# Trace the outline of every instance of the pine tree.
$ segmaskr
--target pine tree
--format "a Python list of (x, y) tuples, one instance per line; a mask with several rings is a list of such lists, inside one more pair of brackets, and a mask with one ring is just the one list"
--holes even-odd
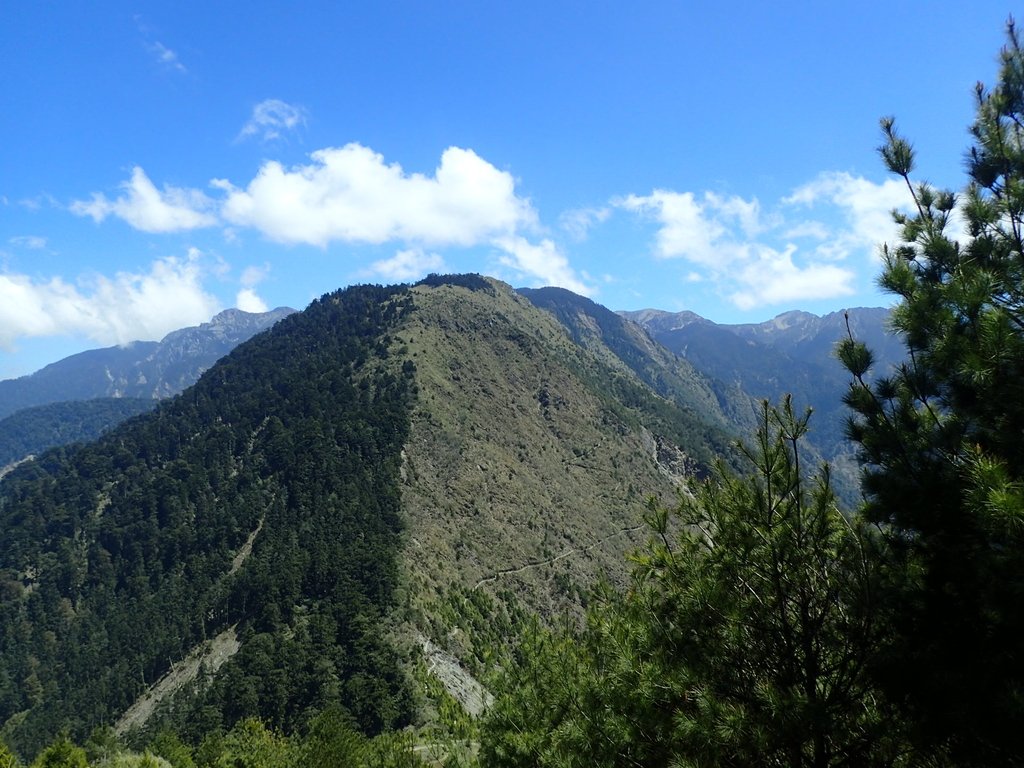
[(802, 473), (799, 443), (807, 428), (807, 418), (795, 416), (788, 401), (779, 411), (764, 405), (754, 448), (744, 451), (753, 468), (750, 477), (736, 477), (726, 470), (682, 497), (676, 510), (651, 507), (652, 543), (637, 556), (632, 589), (623, 597), (610, 596), (591, 616), (581, 638), (538, 636), (527, 646), (510, 691), (497, 702), (484, 724), (483, 763), (498, 766), (790, 766), (891, 765), (901, 750), (898, 724), (877, 706), (867, 671), (878, 631), (871, 602), (875, 578), (870, 540), (839, 513), (825, 467), (813, 481)]
[[(851, 337), (840, 345), (839, 356), (854, 378), (845, 400), (853, 412), (847, 432), (859, 446), (864, 469), (865, 517), (880, 528), (890, 546), (888, 605), (896, 632), (880, 672), (892, 697), (904, 704), (922, 745), (942, 744), (955, 764), (1016, 764), (1024, 754), (1024, 544), (1024, 129), (1024, 53), (1011, 20), (997, 84), (991, 91), (977, 85), (977, 112), (966, 157), (969, 182), (960, 196), (912, 180), (916, 154), (889, 117), (881, 122), (885, 143), (879, 150), (887, 169), (906, 182), (914, 212), (893, 214), (901, 228), (900, 243), (884, 249), (884, 269), (879, 285), (899, 298), (891, 324), (906, 342), (907, 360), (897, 371), (870, 381), (871, 353)], [(954, 231), (960, 219), (965, 232)]]

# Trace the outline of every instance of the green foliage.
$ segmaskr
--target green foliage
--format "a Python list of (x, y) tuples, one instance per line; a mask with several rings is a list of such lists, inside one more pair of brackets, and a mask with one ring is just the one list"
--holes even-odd
[(501, 766), (666, 765), (889, 765), (898, 753), (898, 727), (873, 702), (867, 667), (879, 629), (870, 604), (875, 582), (869, 539), (839, 513), (824, 469), (810, 486), (801, 472), (799, 442), (806, 432), (806, 417), (796, 418), (787, 402), (780, 411), (764, 406), (755, 449), (743, 451), (754, 469), (751, 478), (737, 478), (720, 466), (718, 476), (682, 498), (674, 512), (653, 505), (649, 522), (654, 538), (635, 558), (633, 588), (624, 596), (607, 593), (591, 613), (581, 638), (536, 631), (523, 646), (518, 665), (509, 671), (509, 688), (486, 717), (482, 751), (483, 764)]
[(639, 421), (648, 428), (671, 439), (706, 467), (714, 463), (715, 457), (730, 454), (729, 444), (733, 431), (709, 382), (682, 357), (674, 358), (617, 314), (594, 302), (564, 289), (563, 288), (518, 289), (519, 293), (536, 306), (554, 315), (579, 346), (592, 352), (604, 363), (607, 352), (616, 366), (623, 366), (634, 375), (628, 376), (606, 364), (596, 370), (578, 369), (577, 373), (591, 389), (603, 397), (606, 407), (628, 423)]
[(476, 273), (458, 274), (440, 274), (432, 273), (415, 284), (432, 287), (438, 287), (447, 285), (461, 287), (471, 291), (478, 291), (491, 295), (495, 295), (495, 288), (482, 276)]
[(151, 399), (119, 398), (100, 398), (92, 400), (63, 402), (23, 409), (0, 420), (0, 467), (20, 460), (31, 454), (37, 455), (50, 448), (95, 439), (106, 431), (129, 418), (152, 410), (158, 402)]
[(289, 742), (284, 736), (269, 729), (260, 720), (253, 718), (247, 718), (237, 723), (223, 740), (220, 753), (214, 762), (210, 763), (210, 768), (284, 768), (292, 763), (289, 757)]
[(57, 740), (42, 751), (31, 764), (31, 768), (89, 768), (85, 750), (77, 746), (65, 735), (61, 735)]
[(20, 768), (20, 763), (4, 742), (0, 740), (0, 768)]
[(175, 732), (165, 729), (155, 735), (148, 746), (148, 750), (154, 754), (164, 759), (174, 768), (196, 768), (192, 749), (183, 743)]
[[(85, 447), (55, 450), (6, 476), (0, 490), (0, 719), (14, 748), (32, 754), (64, 727), (81, 740), (95, 725), (113, 722), (177, 660), (222, 631), (235, 626), (243, 647), (214, 677), (200, 676), (167, 715), (184, 737), (197, 743), (207, 732), (254, 716), (286, 732), (301, 729), (313, 713), (332, 705), (344, 707), (367, 734), (403, 725), (411, 715), (411, 698), (396, 656), (378, 630), (398, 578), (396, 557), (401, 541), (397, 476), (408, 428), (412, 372), (388, 360), (389, 331), (412, 306), (406, 290), (369, 286), (328, 295), (230, 354), (183, 394)], [(247, 558), (243, 545), (258, 530)]]
[[(848, 434), (858, 443), (864, 467), (865, 516), (887, 534), (890, 545), (886, 605), (896, 632), (879, 675), (894, 698), (905, 702), (921, 745), (945, 744), (956, 764), (1013, 764), (1020, 759), (1020, 733), (1024, 731), (1024, 659), (1018, 650), (1024, 631), (1024, 426), (1024, 251), (1021, 238), (1024, 227), (1024, 54), (1011, 21), (997, 87), (977, 90), (977, 113), (966, 161), (970, 181), (960, 197), (911, 180), (916, 161), (910, 143), (897, 133), (892, 118), (881, 121), (885, 142), (880, 152), (888, 169), (906, 182), (914, 212), (894, 214), (902, 228), (901, 242), (884, 250), (885, 268), (879, 283), (900, 299), (891, 321), (909, 350), (908, 362), (891, 375), (869, 384), (863, 377), (870, 360), (864, 347), (851, 336), (839, 349), (840, 358), (854, 377), (846, 401), (853, 411)], [(958, 241), (950, 231), (955, 209), (962, 215), (968, 236)]]

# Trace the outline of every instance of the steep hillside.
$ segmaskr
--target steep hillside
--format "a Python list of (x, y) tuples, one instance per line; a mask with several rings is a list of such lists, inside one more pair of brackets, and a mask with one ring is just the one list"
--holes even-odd
[(60, 402), (23, 409), (0, 420), (0, 468), (53, 447), (93, 440), (110, 428), (133, 416), (150, 411), (155, 407), (156, 401), (149, 399), (125, 398), (98, 398), (93, 400)]
[(122, 397), (152, 399), (172, 396), (192, 384), (220, 358), (240, 343), (271, 326), (294, 311), (288, 308), (280, 308), (264, 313), (249, 313), (234, 309), (224, 310), (208, 323), (171, 332), (160, 342), (137, 341), (126, 345), (82, 352), (54, 363), (28, 376), (0, 381), (0, 419), (24, 408), (51, 403), (109, 397)]
[(729, 436), (717, 426), (720, 417), (684, 410), (652, 391), (611, 351), (578, 346), (562, 324), (501, 283), (482, 279), (472, 290), (449, 284), (413, 287), (416, 309), (396, 334), (405, 355), (415, 363), (418, 398), (406, 451), (403, 503), (409, 522), (408, 564), (420, 598), (442, 598), (450, 588), (481, 589), (496, 596), (507, 588), (536, 610), (561, 612), (579, 601), (578, 588), (589, 586), (600, 573), (622, 574), (625, 554), (645, 534), (638, 529), (648, 496), (670, 498), (681, 476), (698, 472), (720, 452), (728, 451)]
[(520, 289), (520, 293), (538, 307), (552, 313), (567, 329), (575, 342), (615, 366), (625, 365), (641, 380), (661, 395), (692, 411), (703, 421), (723, 426), (729, 422), (723, 409), (728, 410), (733, 404), (720, 401), (706, 377), (697, 371), (689, 361), (672, 354), (663, 345), (654, 342), (641, 326), (588, 299), (561, 288)]
[[(646, 496), (672, 497), (680, 477), (699, 472), (729, 442), (715, 409), (685, 408), (658, 393), (605, 343), (578, 344), (562, 323), (503, 284), (476, 276), (454, 276), (404, 288), (357, 287), (329, 295), (234, 350), (184, 393), (82, 448), (54, 450), (10, 473), (0, 489), (0, 735), (28, 755), (63, 727), (79, 738), (100, 723), (151, 729), (164, 722), (193, 740), (252, 714), (285, 731), (303, 727), (312, 713), (337, 706), (367, 733), (401, 726), (418, 716), (409, 670), (420, 648), (437, 657), (478, 666), (516, 611), (526, 608), (550, 617), (577, 611), (596, 575), (621, 578), (625, 553), (636, 543)], [(706, 401), (706, 391), (680, 392), (680, 400)]]
[(401, 725), (411, 717), (411, 695), (394, 653), (377, 630), (391, 603), (398, 577), (400, 452), (408, 433), (411, 374), (389, 364), (387, 330), (411, 307), (405, 290), (367, 287), (327, 296), (237, 349), (182, 395), (75, 451), (54, 450), (10, 473), (0, 485), (0, 718), (3, 739), (30, 755), (63, 727), (79, 738), (100, 723), (112, 724), (177, 662), (224, 632), (237, 652), (213, 676), (202, 676), (165, 707), (165, 716), (192, 738), (253, 714), (284, 728), (296, 728), (309, 713), (337, 703), (367, 732)]

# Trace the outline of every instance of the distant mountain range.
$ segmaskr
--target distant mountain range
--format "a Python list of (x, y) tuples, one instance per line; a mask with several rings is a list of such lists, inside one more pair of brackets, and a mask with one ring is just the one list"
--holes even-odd
[(203, 372), (240, 343), (265, 330), (295, 311), (287, 307), (263, 313), (250, 313), (235, 309), (224, 310), (207, 323), (171, 332), (158, 342), (136, 341), (126, 345), (86, 351), (60, 360), (24, 377), (0, 381), (0, 472), (9, 464), (48, 448), (94, 439), (111, 427), (132, 416), (150, 410), (162, 399), (178, 393), (195, 382)]
[(171, 332), (160, 341), (136, 341), (125, 345), (85, 351), (60, 360), (28, 376), (0, 381), (0, 419), (24, 408), (58, 402), (102, 398), (127, 398), (160, 399), (176, 394), (195, 382), (201, 374), (233, 348), (295, 311), (289, 308), (278, 308), (264, 313), (250, 313), (235, 309), (228, 309), (218, 314), (208, 323)]
[[(846, 412), (841, 400), (851, 378), (833, 354), (836, 344), (849, 334), (869, 347), (875, 356), (873, 375), (883, 374), (902, 361), (904, 354), (903, 342), (887, 330), (888, 310), (880, 308), (853, 308), (819, 316), (800, 311), (786, 312), (769, 321), (755, 324), (716, 324), (691, 312), (673, 313), (650, 309), (620, 313), (645, 328), (654, 340), (687, 359), (713, 382), (713, 387), (721, 400), (734, 399), (739, 391), (752, 398), (776, 401), (790, 393), (799, 409), (810, 407), (815, 411), (811, 423), (813, 441), (825, 459), (832, 461), (851, 452), (844, 435)], [(742, 414), (734, 414), (738, 422), (743, 423)]]

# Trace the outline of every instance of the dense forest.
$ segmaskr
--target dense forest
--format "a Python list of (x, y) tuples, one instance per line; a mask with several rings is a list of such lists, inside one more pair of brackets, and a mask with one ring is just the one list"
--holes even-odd
[(409, 721), (409, 694), (390, 647), (376, 629), (395, 585), (400, 525), (395, 477), (406, 432), (411, 370), (387, 366), (388, 338), (380, 333), (409, 309), (402, 289), (366, 288), (320, 298), (307, 312), (284, 320), (279, 330), (237, 350), (182, 396), (78, 450), (52, 450), (4, 479), (0, 501), (2, 600), (0, 604), (0, 713), (5, 741), (30, 755), (61, 728), (80, 740), (95, 723), (112, 722), (148, 687), (194, 647), (230, 628), (242, 639), (241, 649), (211, 683), (176, 710), (174, 721), (190, 739), (255, 715), (280, 728), (294, 729), (314, 712), (336, 705), (366, 734), (396, 727)]
[(133, 416), (148, 412), (156, 406), (156, 400), (133, 398), (98, 398), (90, 400), (60, 402), (23, 409), (0, 420), (0, 467), (19, 461), (27, 456), (41, 453), (48, 448), (94, 440), (107, 430)]
[[(1024, 52), (1011, 22), (997, 86), (978, 90), (966, 189), (959, 195), (914, 182), (916, 155), (889, 118), (882, 120), (884, 164), (907, 185), (913, 213), (896, 213), (902, 237), (885, 248), (881, 284), (899, 299), (891, 320), (909, 352), (904, 363), (888, 375), (874, 375), (872, 350), (850, 332), (836, 350), (849, 375), (847, 435), (859, 452), (863, 498), (858, 510), (842, 510), (827, 467), (809, 462), (803, 443), (813, 419), (789, 398), (759, 408), (756, 433), (742, 442), (739, 459), (691, 480), (672, 506), (652, 499), (646, 521), (649, 542), (631, 555), (631, 579), (624, 589), (594, 585), (582, 620), (504, 622), (498, 607), (473, 590), (452, 593), (450, 605), (481, 627), (495, 645), (480, 668), (497, 697), (479, 721), (447, 712), (447, 734), (412, 730), (414, 693), (382, 628), (397, 587), (401, 521), (398, 479), (415, 393), (413, 360), (396, 360), (388, 330), (414, 306), (408, 288), (363, 287), (329, 295), (225, 359), (183, 396), (79, 449), (53, 451), (12, 473), (0, 487), (0, 670), (1, 768), (19, 765), (12, 748), (38, 766), (331, 766), (335, 765), (642, 766), (1015, 766), (1024, 762), (1024, 611), (1024, 128)], [(240, 651), (165, 718), (126, 747), (112, 730), (86, 725), (112, 721), (177, 658), (224, 632), (244, 637)], [(98, 664), (100, 647), (117, 649), (117, 664)], [(462, 287), (486, 292), (488, 282), (466, 275)], [(969, 237), (951, 234), (957, 212)]]

